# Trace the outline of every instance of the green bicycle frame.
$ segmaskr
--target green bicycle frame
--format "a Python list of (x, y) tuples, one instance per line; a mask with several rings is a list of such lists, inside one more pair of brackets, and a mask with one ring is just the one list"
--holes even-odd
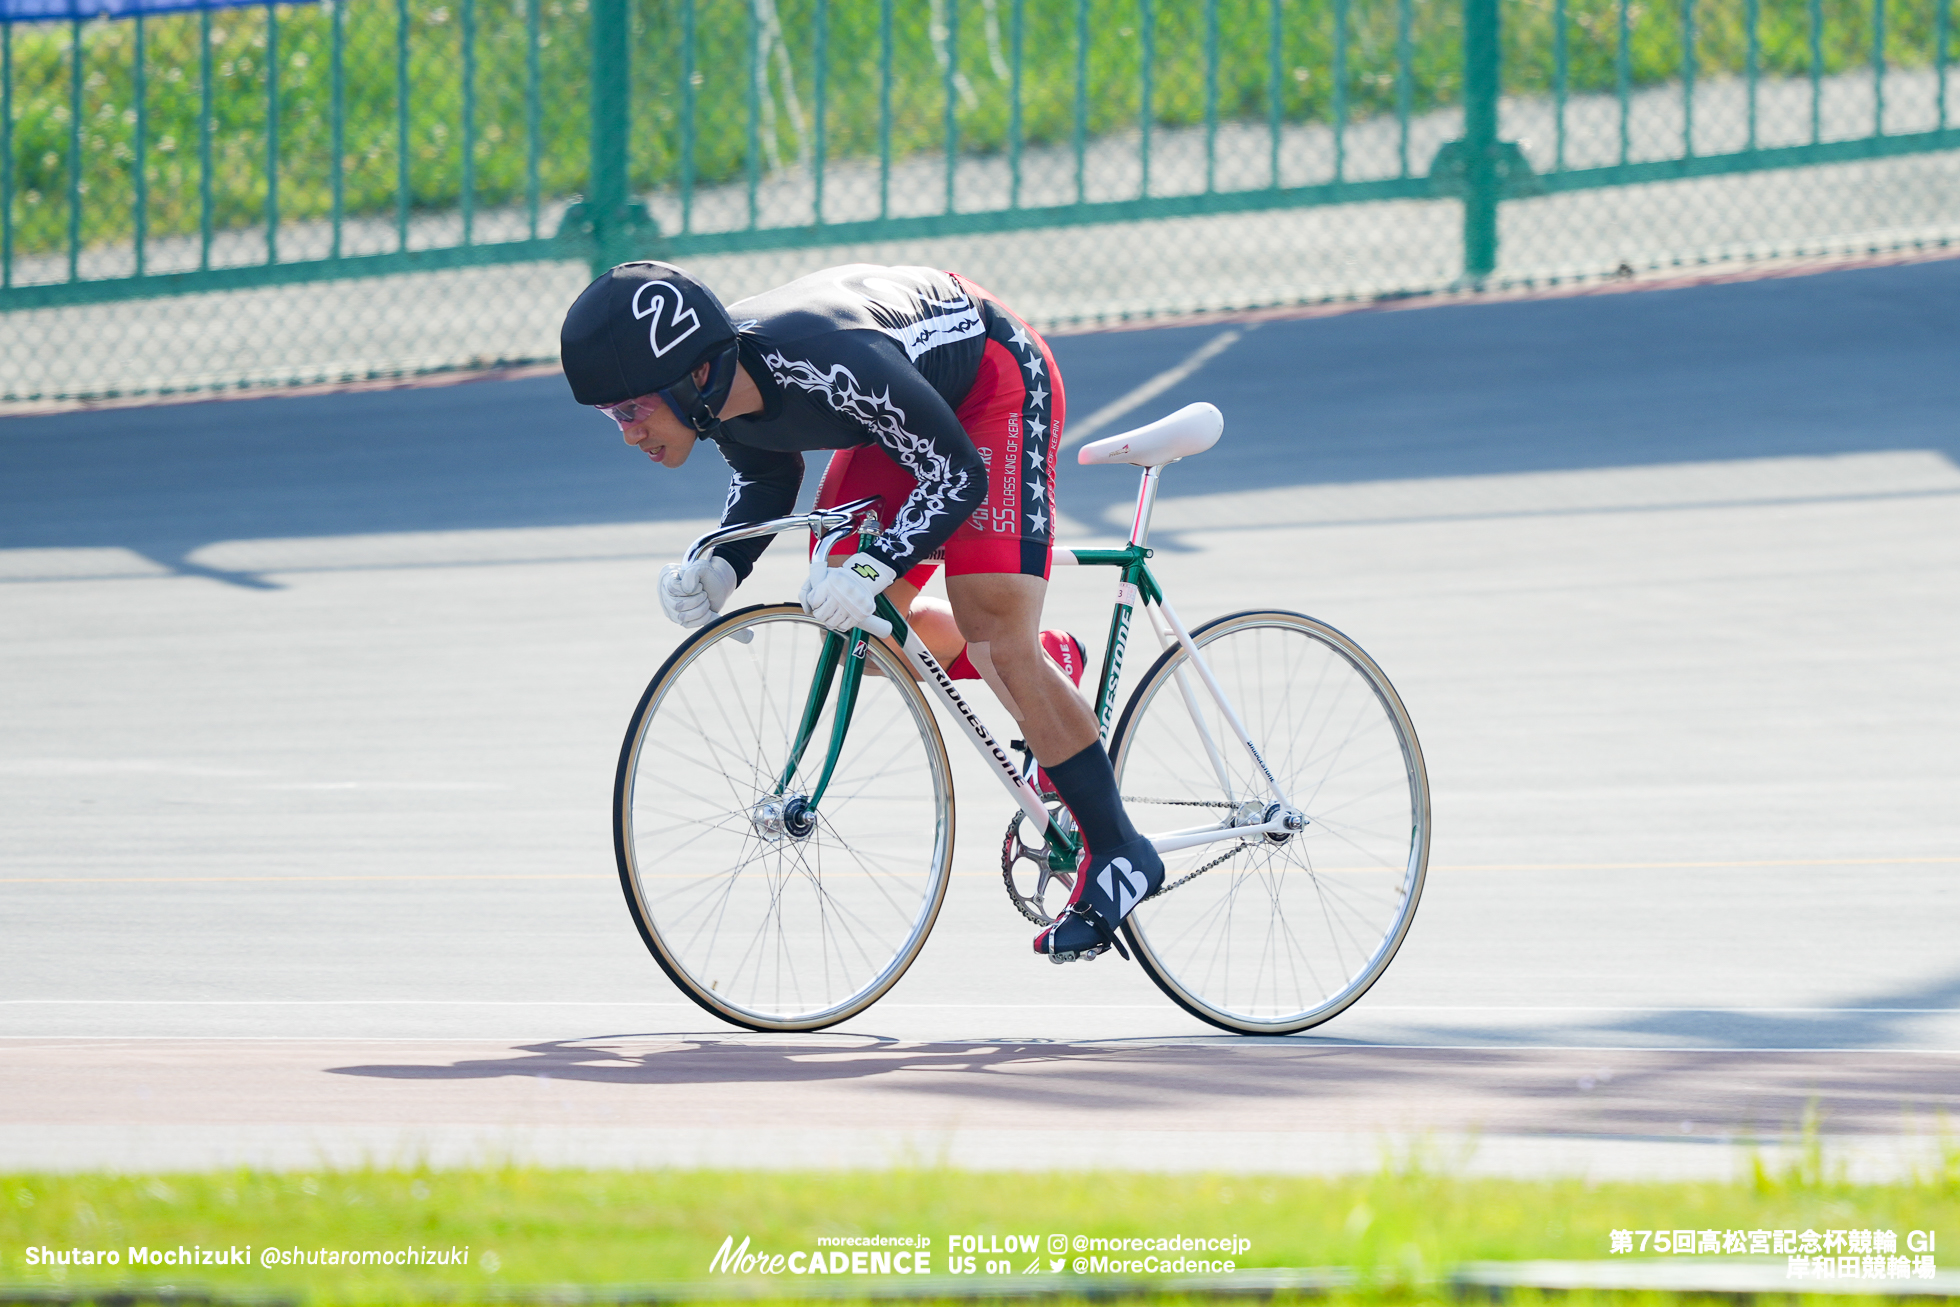
[[(819, 778), (807, 800), (805, 812), (814, 813), (830, 782), (844, 744), (862, 680), (867, 641), (873, 637), (858, 627), (846, 634), (828, 632), (789, 757), (773, 793), (782, 797), (794, 778), (826, 704), (840, 664), (843, 674), (827, 752)], [(902, 646), (910, 629), (882, 593), (876, 599), (875, 612), (892, 626), (893, 636)], [(875, 536), (875, 516), (860, 531), (861, 545)]]
[[(826, 637), (788, 761), (774, 791), (778, 797), (785, 793), (799, 770), (835, 684), (838, 698), (823, 766), (804, 810), (814, 812), (830, 781), (848, 733), (863, 674), (866, 642), (873, 637), (856, 627), (846, 635), (833, 632)], [(1122, 578), (1113, 610), (1096, 698), (1099, 737), (1106, 741), (1113, 722), (1117, 690), (1130, 627), (1138, 604), (1162, 601), (1162, 593), (1146, 562), (1154, 551), (1132, 543), (1120, 549), (1070, 549), (1077, 565), (1121, 568)], [(1073, 872), (1080, 852), (1080, 838), (1051, 819), (1045, 832), (1048, 862), (1054, 871)], [(894, 641), (903, 647), (910, 629), (888, 598), (878, 596), (876, 614), (892, 625)]]
[[(807, 801), (806, 812), (814, 812), (830, 782), (845, 741), (861, 683), (868, 640), (876, 638), (858, 627), (847, 634), (827, 633), (790, 756), (774, 790), (775, 797), (781, 797), (794, 779), (841, 668), (843, 677), (838, 685), (838, 701), (823, 767)], [(894, 638), (902, 643), (910, 631), (894, 607), (881, 594), (877, 600), (876, 613), (892, 624)]]
[[(1113, 607), (1096, 699), (1096, 711), (1099, 739), (1107, 744), (1114, 716), (1117, 692), (1131, 622), (1138, 604), (1162, 600), (1162, 593), (1146, 562), (1154, 550), (1132, 543), (1118, 549), (1070, 549), (1077, 565), (1122, 568), (1117, 599)], [(1075, 868), (1079, 845), (1069, 836), (1059, 843), (1052, 832), (1048, 840), (1048, 860), (1051, 871), (1070, 872)]]
[(1146, 562), (1154, 551), (1141, 545), (1131, 544), (1119, 549), (1070, 549), (1078, 565), (1122, 568), (1122, 578), (1112, 615), (1097, 697), (1097, 719), (1100, 738), (1107, 742), (1114, 714), (1116, 695), (1130, 627), (1136, 607), (1142, 603), (1163, 601), (1162, 593)]
[[(845, 637), (835, 632), (827, 633), (802, 715), (797, 735), (784, 770), (772, 792), (779, 799), (786, 791), (794, 777), (826, 703), (843, 653)], [(833, 740), (832, 752), (834, 756), (840, 742)]]

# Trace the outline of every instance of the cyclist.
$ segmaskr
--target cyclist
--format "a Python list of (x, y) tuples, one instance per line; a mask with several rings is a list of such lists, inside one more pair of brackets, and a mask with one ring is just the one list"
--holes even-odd
[[(1050, 565), (1054, 459), (1066, 412), (1061, 378), (1045, 341), (986, 290), (955, 274), (918, 267), (851, 265), (828, 269), (729, 306), (678, 267), (651, 261), (621, 264), (592, 282), (570, 307), (561, 330), (561, 357), (575, 400), (612, 416), (626, 441), (666, 468), (680, 468), (701, 438), (712, 441), (733, 471), (722, 524), (748, 524), (792, 513), (808, 450), (835, 450), (819, 487), (819, 507), (876, 495), (882, 533), (859, 550), (845, 545), (805, 583), (799, 599), (810, 614), (836, 631), (864, 625), (885, 592), (949, 673), (984, 677), (1019, 724), (1048, 784), (1069, 808), (1086, 845), (1068, 909), (1034, 939), (1034, 950), (1058, 962), (1094, 957), (1117, 943), (1116, 924), (1163, 881), (1163, 863), (1126, 816), (1093, 716), (1056, 662), (1080, 678), (1084, 652), (1073, 636), (1038, 630)], [(701, 626), (721, 611), (769, 541), (765, 537), (718, 546), (708, 559), (664, 567), (658, 588), (664, 612), (682, 626)], [(917, 595), (942, 549), (950, 608)]]

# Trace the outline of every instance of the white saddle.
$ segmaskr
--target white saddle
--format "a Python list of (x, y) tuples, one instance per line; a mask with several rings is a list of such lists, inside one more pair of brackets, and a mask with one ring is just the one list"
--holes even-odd
[(1221, 411), (1210, 403), (1196, 402), (1145, 426), (1087, 443), (1078, 452), (1078, 464), (1086, 465), (1127, 463), (1147, 468), (1156, 467), (1211, 449), (1222, 433), (1223, 419)]

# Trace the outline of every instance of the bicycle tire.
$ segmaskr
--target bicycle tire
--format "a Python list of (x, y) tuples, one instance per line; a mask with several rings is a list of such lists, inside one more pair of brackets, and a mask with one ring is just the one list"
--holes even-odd
[[(731, 1024), (758, 1031), (815, 1031), (861, 1013), (892, 987), (918, 955), (944, 901), (950, 876), (955, 821), (949, 760), (931, 707), (902, 659), (877, 640), (865, 640), (866, 670), (838, 766), (810, 832), (801, 840), (773, 825), (781, 813), (767, 812), (801, 718), (825, 631), (795, 604), (758, 605), (725, 615), (682, 641), (652, 678), (629, 723), (616, 771), (613, 816), (616, 860), (628, 908), (644, 942), (666, 975), (698, 1005)], [(796, 792), (822, 767), (838, 695), (833, 688), (790, 791)]]
[[(1303, 831), (1283, 838), (1208, 844), (1166, 855), (1166, 889), (1137, 907), (1122, 928), (1133, 954), (1159, 988), (1185, 1011), (1221, 1028), (1247, 1034), (1290, 1034), (1330, 1020), (1355, 1002), (1384, 973), (1410, 928), (1425, 879), (1430, 836), (1429, 790), (1420, 746), (1401, 698), (1373, 660), (1343, 633), (1315, 619), (1283, 610), (1252, 610), (1217, 618), (1191, 634), (1289, 798), (1309, 819)], [(1154, 662), (1129, 698), (1109, 748), (1127, 808), (1139, 825), (1193, 803), (1245, 826), (1263, 823), (1268, 793), (1263, 779), (1193, 671), (1185, 683), (1214, 738), (1217, 761), (1204, 746), (1176, 674), (1191, 664), (1181, 645), (1172, 645)]]

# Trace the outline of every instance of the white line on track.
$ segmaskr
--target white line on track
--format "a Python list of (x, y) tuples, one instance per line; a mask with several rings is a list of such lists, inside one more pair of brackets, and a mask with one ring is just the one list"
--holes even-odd
[(1960, 1049), (1876, 1045), (1855, 1047), (1719, 1045), (1524, 1045), (1495, 1043), (1465, 1045), (1376, 1043), (1299, 1034), (1290, 1036), (1201, 1035), (1147, 1036), (1073, 1040), (1035, 1037), (896, 1039), (868, 1032), (831, 1028), (800, 1036), (785, 1033), (693, 1030), (633, 1032), (573, 1039), (535, 1033), (488, 1036), (343, 1036), (91, 1034), (0, 1036), (0, 1042), (10, 1047), (86, 1043), (183, 1042), (233, 1043), (467, 1045), (548, 1043), (601, 1045), (624, 1040), (698, 1040), (709, 1046), (739, 1048), (764, 1044), (808, 1047), (813, 1051), (831, 1051), (820, 1045), (825, 1038), (876, 1041), (891, 1048), (1037, 1046), (1120, 1052), (1142, 1048), (1207, 1047), (1287, 1047), (1306, 1051), (1339, 1050), (1505, 1053), (1834, 1054), (1858, 1057), (1885, 1055), (1960, 1057)]
[[(273, 1007), (630, 1007), (695, 1007), (677, 999), (419, 999), (0, 999), (0, 1007)], [(1504, 1003), (1370, 1003), (1365, 1012), (1408, 1011), (1423, 1013), (1450, 1011), (1515, 1011), (1589, 1013), (1597, 1011), (1634, 1011), (1640, 1013), (1720, 1013), (1739, 1016), (1748, 1013), (1811, 1013), (1945, 1015), (1960, 1013), (1960, 1007), (1630, 1007), (1557, 1007)], [(1053, 1003), (880, 1003), (877, 1011), (1054, 1011)], [(1069, 1003), (1081, 1011), (1148, 1011), (1165, 1007), (1161, 1003)]]
[(0, 999), (0, 1005), (232, 1006), (473, 1006), (500, 1007), (620, 1007), (631, 1008), (654, 1007), (694, 1007), (691, 1003), (677, 1000), (657, 1001), (520, 1000), (351, 999), (302, 1000), (45, 999)]
[[(0, 884), (114, 884), (375, 882), (468, 881), (615, 881), (617, 876), (605, 873), (400, 873), (396, 874), (265, 875), (238, 876), (0, 877)], [(1428, 873), (1584, 871), (1608, 870), (1767, 869), (1799, 867), (1943, 865), (1960, 863), (1960, 855), (1918, 857), (1590, 863), (1442, 864), (1429, 866)], [(952, 872), (956, 878), (996, 879), (994, 872)]]
[(1244, 333), (1237, 328), (1226, 330), (1213, 337), (1178, 364), (1160, 373), (1079, 421), (1068, 425), (1060, 447), (1065, 449), (1076, 445), (1126, 414), (1186, 379), (1241, 338)]

